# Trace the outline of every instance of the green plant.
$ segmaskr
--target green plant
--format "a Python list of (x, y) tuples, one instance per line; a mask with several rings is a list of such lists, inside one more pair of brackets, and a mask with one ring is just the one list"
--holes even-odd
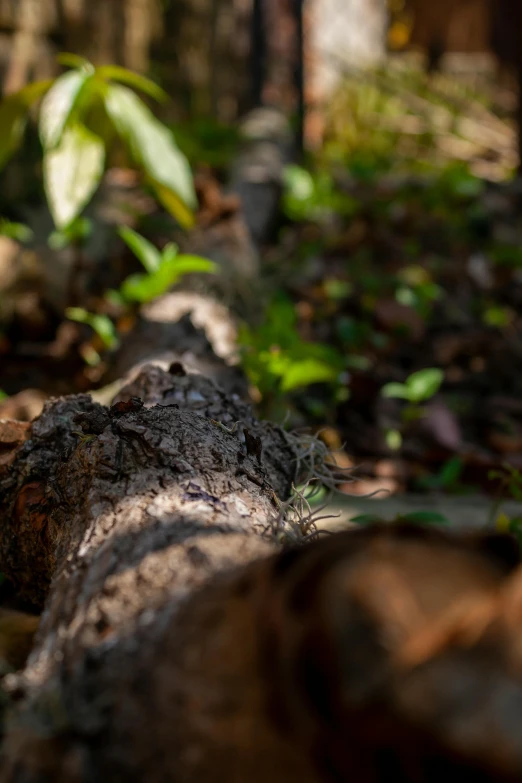
[(283, 209), (287, 216), (295, 221), (320, 220), (332, 214), (347, 216), (354, 216), (359, 211), (359, 204), (354, 198), (343, 192), (337, 187), (333, 177), (328, 171), (324, 169), (314, 173), (294, 164), (286, 166), (283, 175)]
[[(405, 426), (410, 422), (420, 419), (424, 416), (424, 410), (420, 403), (428, 400), (436, 394), (442, 383), (444, 376), (443, 371), (437, 368), (426, 368), (410, 375), (404, 383), (392, 382), (384, 385), (381, 390), (381, 396), (389, 398), (399, 398), (407, 401), (408, 405), (404, 406), (401, 412), (401, 420)], [(384, 437), (387, 447), (392, 451), (397, 451), (402, 447), (403, 439), (403, 432), (396, 428), (389, 428), (384, 433)]]
[(10, 238), (22, 244), (30, 242), (33, 237), (33, 232), (27, 225), (20, 223), (11, 221), (5, 218), (0, 218), (0, 235)]
[[(146, 303), (166, 292), (187, 273), (210, 273), (216, 270), (216, 265), (208, 260), (195, 255), (178, 254), (178, 248), (172, 243), (166, 245), (161, 252), (144, 237), (128, 227), (121, 227), (118, 233), (146, 269), (145, 274), (133, 274), (125, 280), (119, 290), (107, 291), (106, 299), (114, 305), (127, 309), (133, 306)], [(116, 327), (111, 318), (105, 314), (92, 313), (81, 307), (72, 307), (67, 309), (65, 315), (71, 320), (88, 325), (98, 337), (104, 348), (110, 350), (119, 346), (119, 339)], [(83, 346), (82, 354), (87, 363), (93, 365), (99, 363), (100, 357), (94, 346)]]
[(60, 250), (66, 247), (71, 246), (81, 247), (91, 234), (93, 229), (93, 224), (90, 219), (83, 217), (76, 217), (65, 227), (61, 229), (57, 229), (50, 234), (48, 238), (48, 244), (51, 249), (56, 250)]
[(398, 383), (389, 383), (384, 385), (381, 390), (382, 396), (390, 398), (398, 398), (406, 400), (411, 404), (415, 405), (428, 400), (436, 394), (440, 387), (444, 378), (444, 372), (437, 368), (426, 368), (410, 375), (406, 380), (404, 384)]
[(146, 273), (132, 275), (124, 281), (118, 292), (112, 292), (113, 301), (116, 297), (124, 303), (146, 303), (166, 292), (185, 275), (196, 273), (211, 273), (216, 271), (216, 264), (199, 256), (188, 254), (180, 254), (176, 245), (172, 243), (168, 243), (161, 252), (151, 243), (137, 232), (127, 227), (123, 227), (118, 230), (120, 236), (143, 265)]
[(257, 387), (263, 397), (279, 397), (296, 389), (305, 387), (315, 383), (335, 384), (344, 367), (344, 360), (336, 350), (326, 344), (305, 342), (297, 332), (297, 320), (293, 304), (284, 295), (279, 295), (271, 303), (267, 310), (265, 321), (257, 330), (243, 324), (239, 334), (239, 342), (242, 349), (242, 362), (252, 384)]
[(33, 83), (4, 99), (0, 105), (0, 169), (20, 147), (32, 107), (39, 101), (38, 124), (43, 153), (43, 173), (46, 196), (57, 229), (64, 230), (76, 219), (96, 191), (105, 169), (107, 158), (116, 141), (123, 145), (133, 162), (145, 175), (146, 181), (165, 208), (183, 225), (191, 225), (196, 200), (191, 172), (187, 160), (176, 145), (172, 134), (152, 113), (134, 90), (138, 90), (156, 100), (163, 101), (168, 97), (156, 84), (141, 76), (118, 66), (110, 65), (95, 67), (85, 59), (72, 54), (61, 54), (59, 62), (70, 69), (55, 79)]
[(2, 401), (8, 398), (8, 396), (1, 388), (0, 390), (0, 401)]
[(119, 343), (118, 336), (114, 324), (107, 315), (90, 313), (83, 308), (77, 307), (71, 307), (66, 310), (65, 314), (68, 319), (90, 326), (100, 339), (105, 347), (108, 349), (116, 348)]

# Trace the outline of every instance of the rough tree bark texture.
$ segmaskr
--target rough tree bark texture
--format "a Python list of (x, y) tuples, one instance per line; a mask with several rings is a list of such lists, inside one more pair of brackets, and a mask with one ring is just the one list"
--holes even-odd
[[(169, 374), (154, 368), (136, 380), (132, 390), (159, 406), (148, 409), (131, 400), (110, 411), (81, 396), (50, 404), (30, 429), (30, 439), (5, 458), (0, 481), (0, 515), (9, 522), (2, 533), (2, 561), (24, 597), (41, 607), (52, 583), (36, 649), (23, 679), (15, 687), (25, 691), (24, 706), (12, 724), (13, 749), (20, 741), (32, 758), (28, 764), (7, 754), (6, 779), (75, 779), (142, 779), (147, 766), (158, 751), (157, 781), (191, 766), (175, 738), (169, 727), (178, 702), (159, 704), (166, 693), (163, 672), (173, 664), (164, 635), (184, 596), (213, 573), (270, 551), (270, 544), (259, 534), (268, 531), (277, 508), (274, 494), (287, 497), (295, 468), (294, 454), (281, 431), (270, 425), (260, 425), (238, 398), (230, 400), (202, 376), (185, 376), (178, 365)], [(140, 704), (143, 698), (162, 713), (159, 744), (151, 740), (156, 731)], [(190, 678), (181, 661), (174, 665), (176, 683), (185, 685)], [(125, 724), (112, 725), (119, 702), (125, 702)], [(215, 421), (233, 430), (234, 421), (241, 421), (247, 434), (230, 432)], [(155, 660), (152, 681), (146, 673), (150, 654)], [(195, 648), (186, 664), (193, 666), (199, 654)], [(138, 732), (130, 748), (128, 730)], [(186, 636), (181, 630), (173, 635), (176, 643)], [(199, 699), (200, 683), (189, 697)], [(99, 760), (93, 746), (105, 748)], [(134, 704), (125, 695), (134, 692)], [(265, 452), (261, 459), (259, 437)]]
[(11, 701), (6, 720), (0, 770), (1, 783), (212, 782), (244, 783), (346, 781), (368, 782), (501, 781), (519, 781), (522, 768), (521, 556), (510, 536), (455, 537), (411, 526), (384, 526), (342, 533), (279, 554), (273, 522), (278, 512), (277, 498), (287, 498), (295, 470), (295, 447), (277, 427), (256, 421), (247, 405), (226, 395), (204, 377), (186, 375), (178, 363), (168, 373), (151, 366), (122, 391), (114, 407), (106, 408), (81, 395), (51, 402), (33, 425), (6, 423), (0, 432), (0, 555), (2, 566), (24, 597), (44, 610), (36, 642), (25, 670), (3, 680)]

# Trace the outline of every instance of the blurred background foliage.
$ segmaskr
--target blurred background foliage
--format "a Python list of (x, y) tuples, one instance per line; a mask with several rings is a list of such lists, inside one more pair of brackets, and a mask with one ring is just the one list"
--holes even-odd
[[(516, 0), (209, 0), (0, 0), (1, 170), (0, 211), (0, 386), (5, 396), (0, 412), (29, 387), (43, 396), (103, 386), (106, 368), (139, 314), (139, 305), (175, 288), (218, 293), (237, 319), (238, 356), (249, 378), (252, 395), (265, 415), (318, 429), (345, 466), (364, 460), (360, 491), (375, 481), (393, 490), (506, 490), (498, 472), (501, 461), (522, 470), (522, 379), (515, 369), (521, 356), (522, 190), (519, 179), (522, 58), (522, 13)], [(241, 119), (258, 106), (278, 109), (292, 128), (292, 148), (280, 156), (280, 170), (265, 179), (280, 200), (263, 236), (253, 235), (243, 191), (243, 207), (233, 195), (237, 160), (270, 160), (263, 150), (288, 144), (265, 129), (258, 140), (246, 139)], [(66, 91), (71, 78), (82, 81), (81, 101)], [(72, 132), (77, 140), (58, 155)]]

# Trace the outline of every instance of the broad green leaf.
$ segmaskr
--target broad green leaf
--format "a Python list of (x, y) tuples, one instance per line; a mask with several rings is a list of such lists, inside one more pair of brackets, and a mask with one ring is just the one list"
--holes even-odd
[(420, 402), (431, 398), (439, 389), (444, 378), (444, 372), (438, 368), (428, 368), (414, 373), (407, 378), (406, 385), (408, 392), (408, 396), (411, 402)]
[(192, 212), (197, 203), (192, 175), (188, 162), (177, 146), (170, 131), (156, 119), (147, 107), (132, 90), (122, 85), (112, 84), (106, 88), (105, 99), (106, 109), (118, 133), (128, 145), (134, 159), (143, 169), (164, 206), (171, 212), (182, 225), (187, 226), (193, 222)]
[(412, 512), (401, 515), (397, 518), (397, 521), (407, 521), (416, 524), (449, 524), (449, 520), (443, 515), (437, 512), (419, 511), (417, 512)]
[(332, 382), (338, 375), (336, 368), (315, 359), (305, 359), (298, 362), (292, 362), (282, 379), (281, 386), (282, 391), (290, 391), (296, 388), (320, 382)]
[(54, 149), (59, 144), (67, 124), (71, 117), (74, 108), (78, 100), (80, 93), (85, 86), (88, 80), (92, 78), (86, 71), (74, 70), (66, 73), (59, 77), (47, 93), (42, 103), (40, 111), (39, 130), (43, 148), (47, 151)]
[(9, 397), (8, 396), (1, 388), (0, 390), (0, 401), (5, 400)]
[(406, 385), (399, 383), (391, 382), (383, 386), (381, 390), (381, 396), (388, 398), (392, 398), (409, 399), (409, 394)]
[(141, 91), (159, 102), (166, 102), (169, 98), (168, 94), (154, 82), (139, 74), (117, 65), (108, 65), (96, 67), (96, 74), (104, 80), (120, 82)]
[(43, 164), (45, 189), (52, 216), (57, 227), (63, 229), (76, 218), (95, 192), (103, 174), (105, 157), (105, 148), (102, 140), (82, 125), (78, 124), (66, 128), (59, 146), (45, 154)]
[(149, 273), (153, 273), (159, 269), (162, 260), (160, 252), (144, 237), (129, 227), (124, 226), (119, 228), (118, 233), (119, 235), (134, 254), (140, 261), (145, 269)]

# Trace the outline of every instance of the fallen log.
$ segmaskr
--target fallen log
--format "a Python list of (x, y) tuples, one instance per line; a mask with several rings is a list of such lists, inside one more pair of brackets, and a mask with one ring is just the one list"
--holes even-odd
[(310, 440), (306, 456), (297, 441), (272, 425), (256, 421), (246, 403), (228, 397), (204, 377), (187, 375), (178, 363), (167, 373), (156, 367), (145, 368), (109, 409), (83, 395), (51, 401), (33, 424), (7, 428), (0, 466), (0, 556), (3, 568), (22, 596), (44, 611), (26, 669), (3, 678), (8, 701), (0, 771), (1, 783), (136, 781), (216, 782), (441, 781), (453, 774), (466, 781), (516, 781), (522, 771), (522, 684), (520, 632), (520, 554), (512, 537), (495, 535), (453, 536), (410, 525), (378, 526), (342, 533), (279, 551), (292, 538), (282, 513), (300, 462), (316, 460)]

